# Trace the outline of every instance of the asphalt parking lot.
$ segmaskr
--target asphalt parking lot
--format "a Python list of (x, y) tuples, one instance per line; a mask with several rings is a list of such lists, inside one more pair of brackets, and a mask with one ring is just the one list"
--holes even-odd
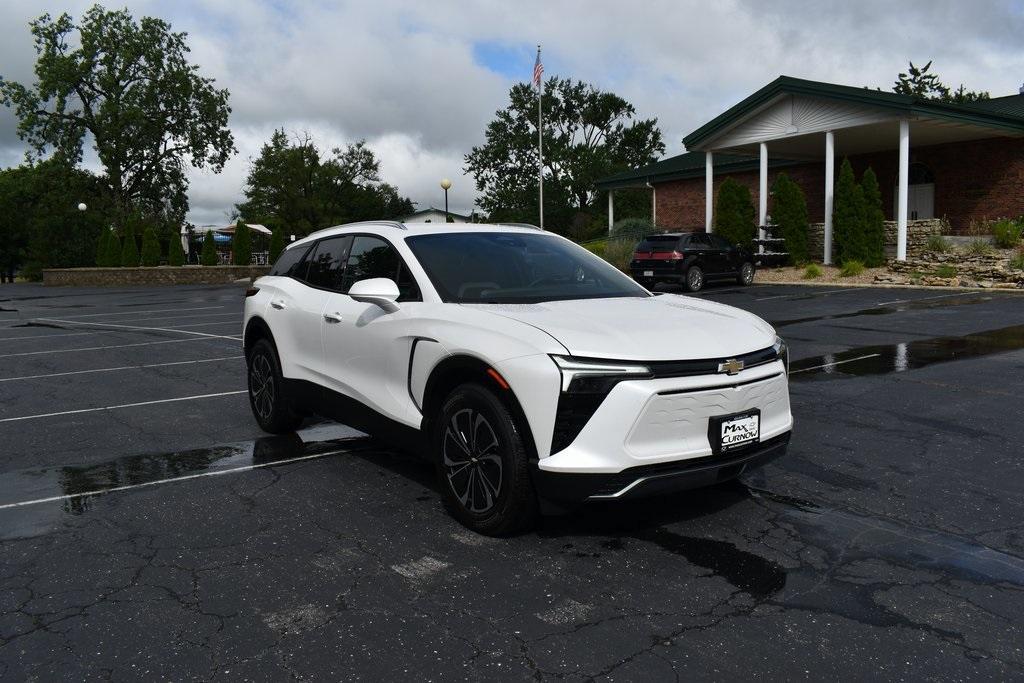
[(538, 532), (500, 541), (468, 533), (443, 512), (428, 466), (411, 456), (390, 452), (342, 425), (314, 424), (292, 437), (264, 438), (249, 415), (240, 346), (241, 288), (67, 289), (5, 284), (0, 298), (0, 679), (370, 679), (619, 679), (767, 678), (1006, 679), (1024, 676), (1024, 406), (1024, 296), (1013, 293), (775, 286), (713, 287), (700, 295), (753, 311), (776, 325), (793, 349), (791, 396), (796, 425), (789, 456), (732, 484), (634, 504), (590, 507), (570, 516), (546, 519)]

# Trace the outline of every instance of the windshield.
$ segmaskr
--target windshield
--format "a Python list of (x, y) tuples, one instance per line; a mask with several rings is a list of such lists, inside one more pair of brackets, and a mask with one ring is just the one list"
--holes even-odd
[(444, 301), (456, 303), (532, 303), (570, 299), (650, 296), (644, 289), (608, 263), (578, 245), (553, 235), (539, 232), (535, 234), (500, 232), (469, 232), (409, 236), (406, 241)]

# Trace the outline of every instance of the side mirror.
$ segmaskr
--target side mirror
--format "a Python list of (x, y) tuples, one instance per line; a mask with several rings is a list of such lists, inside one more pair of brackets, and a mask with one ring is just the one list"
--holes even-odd
[(399, 289), (394, 281), (388, 278), (371, 278), (355, 282), (349, 289), (348, 294), (353, 300), (376, 305), (388, 313), (399, 310), (399, 306), (395, 301), (400, 295)]

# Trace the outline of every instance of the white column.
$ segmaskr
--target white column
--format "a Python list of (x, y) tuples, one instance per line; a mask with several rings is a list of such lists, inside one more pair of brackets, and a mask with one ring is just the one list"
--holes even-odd
[(613, 228), (614, 220), (614, 190), (609, 189), (608, 194), (608, 230), (610, 234)]
[(908, 203), (909, 157), (909, 141), (910, 137), (908, 120), (902, 119), (899, 125), (898, 197), (897, 208), (897, 261), (905, 261), (907, 256), (907, 225)]
[(656, 200), (656, 188), (653, 186), (651, 186), (652, 192), (652, 218), (651, 223), (655, 226), (657, 225)]
[(825, 178), (824, 239), (823, 262), (827, 265), (832, 263), (833, 221), (834, 189), (834, 135), (832, 131), (827, 131), (825, 135)]
[(705, 214), (705, 226), (706, 232), (711, 233), (713, 230), (713, 224), (712, 220), (713, 214), (713, 153), (710, 151), (706, 151), (706, 160), (705, 171), (706, 175), (705, 192), (706, 197)]
[[(760, 166), (759, 189), (759, 227), (759, 239), (766, 239), (766, 232), (763, 227), (767, 222), (768, 198), (768, 151), (766, 143), (760, 143)], [(759, 254), (764, 252), (764, 245), (760, 244), (758, 250)]]

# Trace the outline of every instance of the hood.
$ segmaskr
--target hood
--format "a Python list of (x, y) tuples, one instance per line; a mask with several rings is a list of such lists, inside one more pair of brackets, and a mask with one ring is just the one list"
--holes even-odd
[(775, 333), (771, 326), (756, 316), (740, 309), (697, 298), (667, 294), (644, 298), (616, 298), (571, 300), (532, 304), (472, 304), (467, 306), (521, 322), (543, 330), (560, 342), (573, 356), (629, 360), (684, 360), (735, 356), (769, 347), (774, 343)]

